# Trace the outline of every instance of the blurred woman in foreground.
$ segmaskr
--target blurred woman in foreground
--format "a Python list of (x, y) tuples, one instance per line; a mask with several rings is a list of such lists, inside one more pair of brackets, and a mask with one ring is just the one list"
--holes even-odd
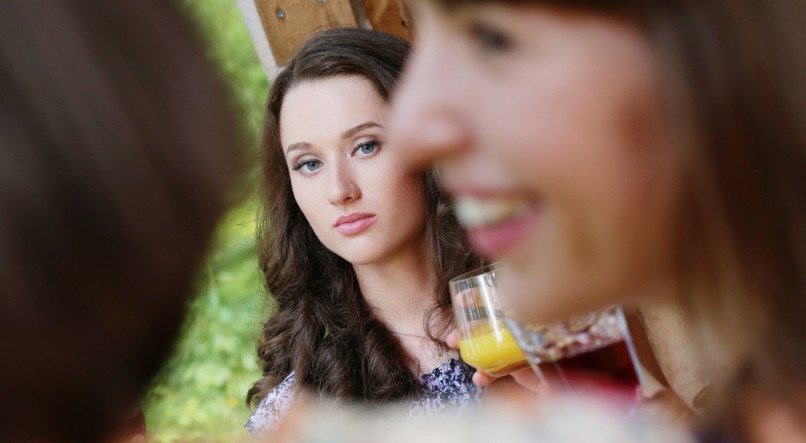
[(460, 204), (459, 217), (477, 251), (502, 263), (502, 286), (524, 322), (549, 322), (616, 303), (677, 299), (687, 307), (697, 327), (700, 346), (718, 390), (711, 410), (717, 434), (755, 441), (805, 440), (806, 376), (804, 269), (806, 265), (806, 87), (802, 81), (806, 76), (805, 1), (573, 1), (463, 2), (446, 0), (417, 2), (419, 42), (394, 103), (391, 139), (405, 149), (412, 164), (439, 164), (446, 188)]
[(217, 221), (226, 209), (239, 164), (239, 137), (225, 90), (192, 29), (171, 3), (161, 0), (106, 1), (4, 0), (0, 20), (0, 289), (0, 441), (79, 442), (125, 440), (143, 432), (143, 421), (130, 418), (142, 393), (171, 350)]

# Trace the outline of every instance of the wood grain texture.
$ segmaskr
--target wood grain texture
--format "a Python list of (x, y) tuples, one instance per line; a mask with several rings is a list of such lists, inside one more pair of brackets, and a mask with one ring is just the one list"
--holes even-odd
[(362, 0), (369, 20), (374, 29), (387, 32), (409, 40), (413, 39), (414, 31), (413, 24), (404, 0)]
[(356, 19), (349, 0), (255, 0), (256, 5), (274, 57), (278, 65), (285, 65), (300, 45), (312, 35), (319, 31), (340, 26), (356, 26)]

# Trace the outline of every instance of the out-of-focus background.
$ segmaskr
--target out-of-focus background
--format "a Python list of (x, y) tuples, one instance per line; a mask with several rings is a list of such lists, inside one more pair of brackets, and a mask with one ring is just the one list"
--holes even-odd
[[(144, 405), (150, 440), (159, 442), (184, 441), (232, 441), (243, 435), (242, 425), (250, 413), (244, 403), (245, 394), (250, 385), (259, 375), (255, 354), (255, 338), (269, 308), (258, 275), (254, 245), (255, 215), (255, 193), (258, 164), (254, 151), (243, 199), (224, 220), (220, 228), (208, 262), (200, 276), (197, 298), (192, 303), (182, 337), (174, 354), (148, 393)], [(262, 110), (267, 90), (267, 81), (254, 50), (242, 17), (234, 0), (180, 0), (182, 5), (198, 26), (223, 74), (231, 85), (249, 145), (256, 149), (261, 126)]]

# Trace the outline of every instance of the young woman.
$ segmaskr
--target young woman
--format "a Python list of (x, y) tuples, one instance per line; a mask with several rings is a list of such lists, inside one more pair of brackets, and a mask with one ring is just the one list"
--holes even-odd
[(404, 167), (396, 146), (386, 144), (387, 102), (410, 46), (397, 37), (378, 32), (348, 28), (326, 31), (309, 40), (273, 82), (268, 101), (264, 142), (263, 209), (259, 234), (259, 258), (267, 289), (274, 301), (272, 314), (264, 327), (258, 351), (264, 375), (247, 394), (250, 402), (260, 404), (246, 426), (255, 433), (273, 428), (300, 389), (346, 401), (376, 402), (400, 399), (417, 399), (428, 408), (412, 407), (418, 412), (473, 400), (479, 391), (471, 382), (472, 371), (444, 346), (444, 333), (452, 321), (447, 283), (449, 279), (481, 264), (469, 251), (461, 231), (432, 174), (414, 173)]
[(503, 264), (502, 286), (524, 321), (547, 322), (615, 303), (648, 300), (677, 300), (688, 306), (715, 385), (713, 413), (722, 420), (718, 433), (752, 441), (805, 441), (803, 417), (806, 412), (806, 336), (802, 324), (806, 314), (806, 89), (802, 80), (806, 77), (806, 4), (802, 1), (745, 0), (651, 1), (562, 1), (443, 1), (417, 2), (419, 45), (396, 97), (390, 140), (405, 151), (410, 163), (438, 163), (446, 187), (463, 209), (459, 215), (476, 250)]

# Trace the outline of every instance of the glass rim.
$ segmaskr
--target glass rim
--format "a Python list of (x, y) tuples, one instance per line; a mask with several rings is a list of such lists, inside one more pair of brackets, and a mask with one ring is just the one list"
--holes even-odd
[(465, 280), (473, 278), (496, 271), (501, 269), (500, 262), (495, 262), (482, 266), (459, 275), (449, 280), (449, 284), (453, 284), (462, 280)]

